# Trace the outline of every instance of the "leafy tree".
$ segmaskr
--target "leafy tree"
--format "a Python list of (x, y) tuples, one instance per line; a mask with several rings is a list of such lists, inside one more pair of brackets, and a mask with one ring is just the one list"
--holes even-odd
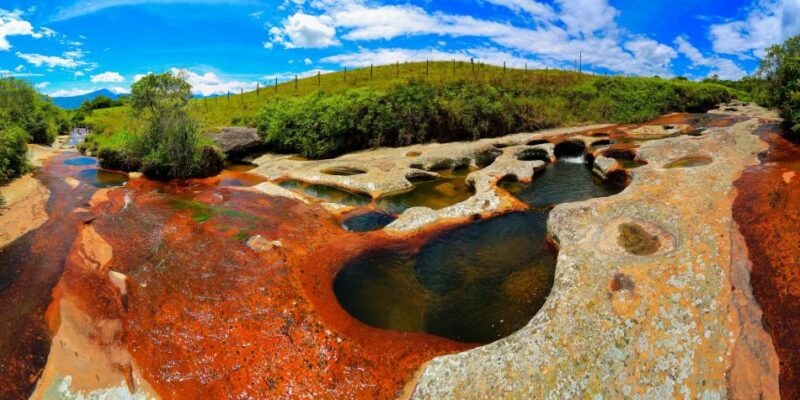
[(25, 81), (13, 78), (0, 78), (0, 128), (5, 128), (13, 126), (21, 126), (29, 135), (31, 140), (36, 143), (51, 144), (61, 129), (68, 130), (65, 112), (56, 106), (46, 97), (40, 94), (29, 84)]
[(128, 135), (122, 144), (99, 150), (99, 157), (105, 166), (127, 169), (138, 168), (151, 177), (167, 179), (172, 178), (185, 178), (209, 176), (219, 173), (222, 167), (222, 156), (199, 135), (199, 126), (196, 120), (190, 115), (189, 102), (191, 98), (191, 87), (181, 75), (167, 72), (163, 74), (151, 74), (134, 83), (129, 98), (131, 108), (134, 118), (142, 121), (142, 128), (138, 135)]
[(787, 39), (783, 44), (773, 46), (767, 49), (767, 54), (762, 60), (758, 74), (766, 83), (767, 105), (779, 108), (783, 116), (790, 125), (792, 130), (796, 133), (800, 133), (800, 35)]

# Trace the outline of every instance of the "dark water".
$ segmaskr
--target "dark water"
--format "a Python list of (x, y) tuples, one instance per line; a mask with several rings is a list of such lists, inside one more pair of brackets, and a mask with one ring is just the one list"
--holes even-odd
[(466, 342), (490, 342), (508, 335), (524, 326), (542, 306), (552, 286), (556, 253), (545, 241), (547, 212), (542, 211), (509, 214), (477, 222), (442, 233), (428, 241), (417, 253), (404, 248), (402, 243), (362, 254), (347, 264), (335, 279), (334, 290), (340, 302), (353, 316), (370, 325), (394, 330), (424, 332)]
[(624, 187), (605, 183), (591, 171), (589, 164), (580, 162), (576, 159), (562, 159), (553, 164), (546, 167), (544, 171), (535, 176), (532, 183), (528, 184), (510, 180), (501, 181), (500, 186), (530, 206), (538, 208), (548, 208), (561, 203), (574, 202), (599, 197), (606, 197), (619, 193)]
[(465, 181), (468, 174), (478, 169), (474, 168), (457, 168), (459, 169), (434, 171), (442, 177), (438, 179), (432, 179), (424, 178), (414, 182), (415, 188), (408, 192), (381, 198), (377, 200), (377, 206), (388, 213), (399, 214), (412, 207), (426, 207), (437, 210), (465, 201), (474, 194), (473, 188), (469, 187)]
[(710, 164), (714, 161), (711, 158), (702, 156), (693, 156), (679, 159), (671, 162), (665, 165), (664, 168), (691, 168)]
[(365, 206), (373, 200), (368, 196), (347, 191), (331, 186), (316, 184), (311, 184), (294, 180), (289, 180), (278, 183), (283, 187), (295, 191), (300, 191), (311, 196), (330, 202), (352, 206)]
[(110, 171), (99, 169), (89, 169), (82, 171), (79, 175), (79, 179), (82, 181), (98, 188), (109, 188), (123, 186), (128, 180), (128, 175), (124, 173)]
[(347, 218), (342, 224), (343, 228), (352, 232), (367, 232), (381, 229), (392, 222), (397, 218), (393, 215), (378, 211), (371, 211), (369, 212), (357, 214)]

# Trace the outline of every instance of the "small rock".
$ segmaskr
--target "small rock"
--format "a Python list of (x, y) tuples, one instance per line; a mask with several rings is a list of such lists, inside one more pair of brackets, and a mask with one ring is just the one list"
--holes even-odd
[(246, 245), (253, 250), (257, 252), (262, 252), (271, 250), (282, 247), (282, 242), (278, 240), (269, 241), (265, 239), (260, 235), (254, 235), (248, 239)]

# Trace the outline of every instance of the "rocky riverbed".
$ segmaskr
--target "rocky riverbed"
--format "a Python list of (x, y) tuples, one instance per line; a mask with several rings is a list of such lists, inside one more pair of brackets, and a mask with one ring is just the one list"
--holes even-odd
[[(0, 289), (6, 334), (0, 335), (0, 397), (67, 398), (397, 398), (597, 398), (778, 398), (787, 372), (778, 366), (793, 352), (762, 327), (762, 311), (752, 293), (750, 252), (762, 230), (739, 228), (753, 212), (733, 218), (743, 208), (735, 182), (759, 163), (758, 154), (769, 148), (756, 133), (778, 120), (773, 113), (751, 105), (733, 104), (707, 114), (673, 114), (642, 125), (594, 125), (515, 135), (466, 143), (432, 144), (352, 153), (332, 160), (310, 161), (290, 156), (266, 155), (252, 160), (253, 169), (236, 166), (214, 178), (176, 182), (157, 182), (98, 169), (94, 162), (67, 151), (50, 158), (38, 173), (14, 184), (23, 195), (8, 194), (11, 214), (27, 218), (2, 219)], [(782, 302), (771, 301), (771, 326), (780, 326)], [(780, 178), (791, 182), (791, 165), (783, 165)]]

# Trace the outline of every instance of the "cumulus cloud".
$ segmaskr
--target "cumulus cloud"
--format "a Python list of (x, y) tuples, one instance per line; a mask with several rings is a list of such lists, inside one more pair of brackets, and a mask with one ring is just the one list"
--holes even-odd
[(311, 15), (299, 12), (287, 18), (282, 28), (274, 27), (270, 30), (273, 44), (281, 44), (288, 48), (323, 48), (340, 44), (336, 38), (336, 28), (334, 27), (332, 18), (325, 15)]
[(51, 92), (48, 96), (55, 97), (70, 97), (81, 96), (95, 91), (95, 89), (85, 89), (76, 88), (72, 89), (62, 89)]
[(704, 67), (710, 68), (707, 76), (717, 75), (720, 79), (733, 80), (740, 79), (745, 76), (747, 76), (747, 72), (732, 60), (715, 55), (709, 56), (704, 55), (701, 51), (691, 44), (688, 38), (684, 36), (680, 36), (675, 41), (679, 52), (692, 62), (691, 68)]
[[(321, 13), (315, 18), (323, 18), (329, 29), (328, 43), (337, 42), (335, 35), (346, 41), (382, 41), (403, 37), (429, 35), (484, 38), (503, 51), (511, 54), (506, 61), (511, 61), (514, 53), (525, 59), (535, 59), (546, 65), (557, 66), (573, 65), (583, 52), (583, 59), (587, 64), (617, 72), (644, 75), (670, 75), (672, 60), (678, 55), (670, 45), (656, 42), (652, 39), (630, 34), (618, 28), (615, 21), (620, 12), (604, 0), (559, 0), (550, 5), (531, 0), (484, 0), (490, 3), (532, 16), (532, 22), (526, 26), (518, 26), (511, 23), (478, 18), (468, 15), (458, 15), (430, 11), (418, 6), (407, 4), (383, 5), (362, 0), (315, 0), (309, 4)], [(286, 28), (272, 28), (273, 40), (270, 44), (295, 43), (287, 39)], [(344, 62), (355, 63), (364, 54), (351, 53), (340, 56)], [(373, 58), (398, 50), (389, 49), (373, 54)], [(328, 57), (329, 62), (339, 59)]]
[(42, 82), (35, 84), (35, 88), (39, 89), (40, 90), (44, 89), (50, 85), (51, 83), (46, 81), (44, 82)]
[(124, 82), (125, 80), (123, 76), (116, 72), (106, 72), (91, 76), (91, 83), (107, 83)]
[(787, 38), (800, 33), (800, 0), (759, 0), (750, 7), (744, 19), (727, 21), (723, 23), (712, 25), (708, 34), (716, 53), (735, 55), (741, 58), (762, 57), (767, 47), (780, 43)]
[(73, 58), (57, 56), (51, 56), (33, 53), (28, 54), (26, 53), (17, 52), (16, 55), (20, 58), (37, 67), (40, 67), (44, 65), (50, 68), (60, 67), (62, 68), (73, 69), (85, 64), (84, 62), (77, 60)]
[(181, 74), (192, 87), (192, 92), (197, 95), (208, 96), (225, 94), (229, 92), (233, 93), (237, 93), (241, 90), (247, 91), (256, 89), (257, 81), (250, 82), (246, 81), (226, 80), (212, 72), (208, 72), (201, 74), (185, 69), (172, 68), (171, 71), (174, 74)]
[(22, 19), (22, 13), (19, 11), (9, 11), (0, 9), (0, 51), (7, 51), (11, 49), (11, 45), (8, 40), (8, 36), (34, 36), (35, 34), (33, 27), (30, 22)]
[(323, 58), (321, 62), (333, 63), (349, 67), (364, 67), (372, 65), (381, 65), (392, 64), (396, 62), (414, 62), (430, 60), (435, 61), (449, 61), (453, 60), (465, 62), (471, 60), (491, 64), (500, 65), (505, 62), (507, 66), (515, 68), (522, 68), (527, 64), (529, 68), (541, 68), (545, 66), (539, 61), (527, 59), (496, 48), (477, 48), (451, 52), (434, 49), (418, 49), (384, 48), (372, 50), (361, 49), (357, 52), (342, 54)]

